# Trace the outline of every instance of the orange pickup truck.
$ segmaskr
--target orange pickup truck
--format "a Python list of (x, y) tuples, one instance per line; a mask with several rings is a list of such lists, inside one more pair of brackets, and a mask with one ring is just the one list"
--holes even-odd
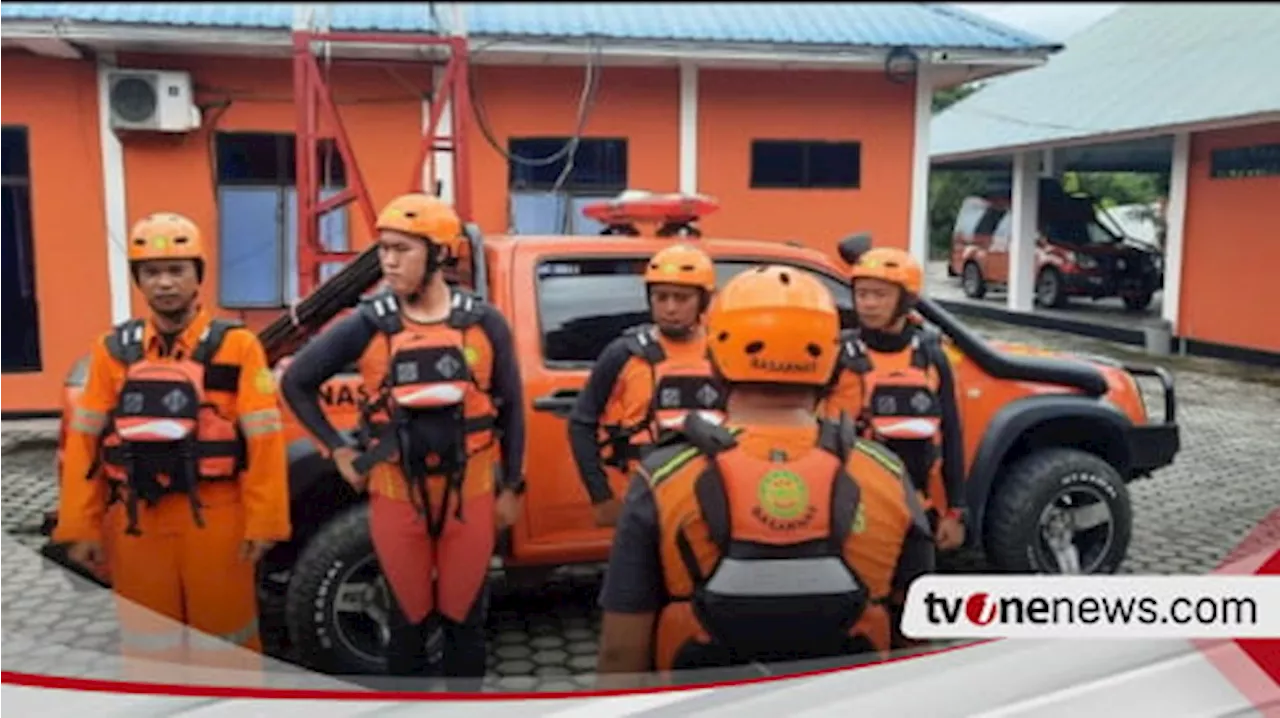
[[(1179, 449), (1171, 380), (1164, 372), (1089, 360), (1033, 356), (1017, 347), (994, 348), (927, 299), (919, 312), (943, 333), (945, 349), (955, 366), (964, 428), (972, 547), (985, 549), (990, 562), (1003, 571), (1059, 572), (1077, 563), (1080, 572), (1113, 572), (1125, 556), (1132, 522), (1125, 483), (1170, 463)], [(504, 313), (513, 328), (525, 387), (527, 421), (526, 498), (523, 517), (500, 543), (496, 568), (532, 581), (558, 566), (605, 561), (612, 530), (596, 527), (570, 452), (565, 418), (597, 355), (625, 329), (649, 320), (641, 276), (647, 258), (673, 240), (651, 236), (483, 237), (468, 225), (469, 245), (458, 276)], [(357, 673), (380, 671), (386, 593), (370, 543), (363, 498), (352, 492), (291, 419), (290, 472), (295, 537), (272, 551), (265, 560), (260, 591), (265, 635), (286, 637), (295, 658), (322, 672)], [(855, 324), (846, 264), (815, 250), (788, 243), (693, 238), (716, 260), (720, 282), (758, 263), (781, 263), (819, 275), (836, 297), (846, 329)], [(352, 427), (360, 394), (355, 375), (334, 377), (323, 389), (327, 409), (337, 425)], [(1163, 381), (1166, 403), (1162, 423), (1151, 423), (1134, 378), (1147, 374)], [(851, 261), (859, 242), (842, 245), (843, 261)], [(83, 374), (68, 380), (67, 401), (71, 401)], [(52, 546), (45, 552), (55, 559), (64, 553)]]

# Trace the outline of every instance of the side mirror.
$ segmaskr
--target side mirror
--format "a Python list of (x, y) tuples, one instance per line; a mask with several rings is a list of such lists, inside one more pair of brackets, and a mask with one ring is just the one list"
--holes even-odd
[(850, 265), (856, 264), (861, 255), (872, 249), (872, 239), (870, 234), (865, 232), (852, 235), (842, 240), (838, 243), (838, 252), (841, 258)]

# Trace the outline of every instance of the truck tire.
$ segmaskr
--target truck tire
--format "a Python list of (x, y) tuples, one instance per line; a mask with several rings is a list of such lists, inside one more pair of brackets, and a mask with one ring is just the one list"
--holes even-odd
[(976, 261), (970, 260), (964, 264), (962, 271), (962, 288), (966, 296), (973, 299), (980, 299), (985, 296), (987, 287), (980, 267)]
[[(286, 614), (291, 642), (298, 660), (308, 668), (329, 674), (354, 675), (380, 674), (385, 672), (386, 618), (393, 605), (375, 555), (368, 523), (368, 504), (362, 503), (338, 513), (315, 533), (302, 552), (293, 569), (286, 602)], [(428, 648), (433, 654), (439, 651), (440, 635), (432, 635)]]
[(1079, 566), (1079, 574), (1112, 574), (1118, 570), (1126, 555), (1132, 531), (1132, 511), (1127, 487), (1116, 469), (1094, 454), (1071, 448), (1048, 448), (1021, 457), (1012, 464), (990, 498), (985, 523), (985, 544), (988, 561), (999, 571), (1018, 573), (1063, 573), (1060, 563), (1065, 557), (1056, 556), (1050, 545), (1050, 534), (1059, 539), (1070, 537)]

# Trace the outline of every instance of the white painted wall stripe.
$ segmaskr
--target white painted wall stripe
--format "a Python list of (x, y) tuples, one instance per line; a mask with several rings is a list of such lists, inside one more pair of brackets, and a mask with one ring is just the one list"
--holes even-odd
[(933, 88), (929, 64), (921, 62), (917, 70), (915, 101), (915, 119), (910, 196), (909, 251), (924, 267), (929, 259), (929, 227), (928, 214), (930, 159), (929, 154)]
[(698, 119), (699, 71), (697, 65), (691, 62), (682, 62), (679, 71), (680, 100), (679, 111), (679, 189), (681, 193), (692, 194), (697, 192), (698, 178)]
[(99, 58), (97, 67), (98, 79), (100, 140), (104, 187), (104, 206), (105, 234), (111, 313), (113, 323), (123, 322), (131, 317), (131, 283), (127, 259), (127, 239), (128, 227), (123, 150), (121, 142), (110, 126), (110, 90), (108, 76), (115, 63), (113, 55), (104, 52)]
[(1163, 319), (1169, 322), (1175, 335), (1186, 335), (1186, 328), (1179, 325), (1181, 283), (1183, 267), (1186, 210), (1187, 206), (1191, 135), (1186, 131), (1174, 135), (1171, 163), (1171, 172), (1168, 203), (1166, 209), (1167, 226), (1164, 253), (1164, 280), (1161, 303)]

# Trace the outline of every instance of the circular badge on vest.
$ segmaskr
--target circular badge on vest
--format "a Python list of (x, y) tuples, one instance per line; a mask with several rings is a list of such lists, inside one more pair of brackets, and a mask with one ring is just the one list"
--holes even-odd
[(808, 488), (800, 476), (790, 471), (784, 470), (773, 470), (764, 475), (758, 486), (758, 498), (761, 510), (767, 517), (779, 521), (790, 521), (803, 517), (809, 506)]
[(474, 366), (479, 358), (479, 353), (477, 349), (471, 346), (464, 346), (463, 351), (463, 356), (468, 366)]

